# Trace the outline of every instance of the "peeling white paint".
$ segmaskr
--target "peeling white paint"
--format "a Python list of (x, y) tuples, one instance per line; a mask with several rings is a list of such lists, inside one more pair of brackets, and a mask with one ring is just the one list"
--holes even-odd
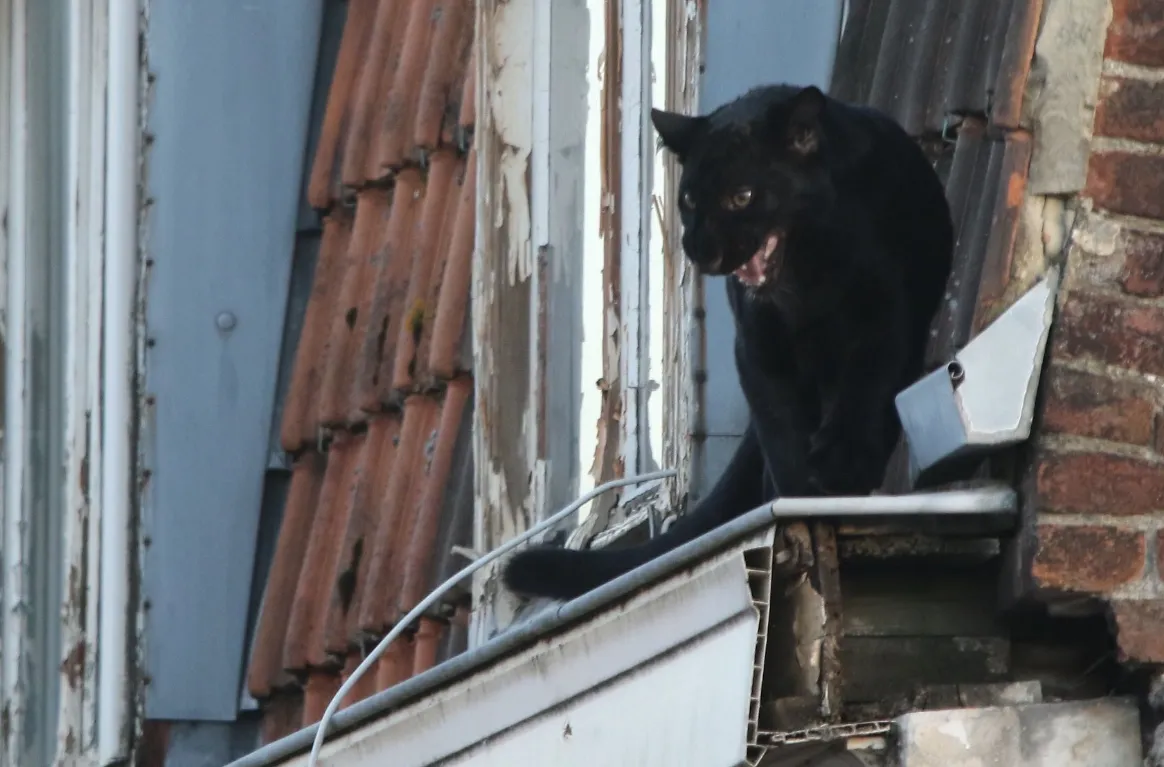
[(487, 106), (494, 136), (501, 145), (500, 155), (496, 159), (503, 183), (501, 204), (493, 207), (494, 227), (508, 229), (508, 250), (504, 264), (511, 285), (530, 277), (533, 267), (530, 233), (531, 220), (530, 199), (526, 178), (533, 146), (532, 105), (532, 47), (530, 42), (534, 32), (534, 4), (525, 0), (490, 4), (492, 34), (487, 41), (489, 52), (489, 69), (479, 70), (488, 73), (479, 79), (485, 86), (484, 102)]
[(8, 265), (6, 331), (3, 544), (3, 589), (2, 640), (0, 646), (2, 654), (2, 707), (6, 717), (3, 741), (4, 763), (15, 764), (23, 751), (31, 659), (29, 645), (29, 572), (28, 553), (30, 520), (24, 491), (28, 472), (28, 392), (26, 383), (28, 362), (25, 283), (28, 252), (27, 201), (29, 138), (27, 76), (27, 0), (13, 0), (3, 20), (5, 36), (10, 42), (9, 94), (6, 118), (10, 121), (7, 187), (9, 191), (6, 213)]
[(62, 620), (62, 646), (60, 650), (61, 688), (58, 716), (56, 765), (92, 764), (95, 746), (98, 577), (100, 557), (100, 472), (90, 468), (101, 465), (100, 434), (101, 411), (100, 388), (102, 233), (104, 202), (104, 101), (107, 22), (103, 7), (77, 0), (71, 3), (69, 74), (70, 119), (68, 126), (67, 187), (76, 203), (67, 207), (66, 269), (65, 438), (64, 558)]
[[(610, 474), (635, 473), (649, 464), (675, 465), (689, 458), (688, 413), (694, 403), (689, 342), (694, 285), (684, 259), (675, 257), (678, 234), (668, 209), (674, 206), (674, 172), (665, 157), (655, 154), (646, 111), (655, 100), (688, 111), (694, 104), (698, 63), (685, 57), (698, 50), (698, 19), (687, 15), (684, 0), (640, 0), (619, 4), (606, 0), (487, 0), (478, 4), (479, 100), (485, 105), (478, 126), (478, 221), (472, 295), (476, 398), (474, 429), (477, 504), (474, 549), (484, 552), (525, 529), (561, 499), (568, 475), (582, 493)], [(496, 583), (496, 570), (484, 569), (474, 580), (473, 644), (505, 625), (513, 607)], [(611, 12), (624, 24), (620, 82), (606, 82), (603, 64)], [(577, 415), (578, 431), (565, 441), (553, 414), (562, 412), (560, 363), (576, 364), (567, 378), (577, 389), (567, 397), (572, 428)], [(567, 52), (549, 42), (589, 15), (589, 44)], [(576, 93), (586, 112), (585, 125), (565, 124), (564, 90)], [(566, 295), (581, 299), (580, 313), (563, 320), (548, 314)], [(612, 94), (622, 99), (622, 125), (607, 114)], [(526, 334), (530, 346), (514, 355), (513, 334)], [(620, 182), (612, 190), (605, 171), (616, 165)], [(575, 268), (565, 290), (559, 280), (568, 265)], [(577, 464), (561, 466), (563, 443)], [(608, 231), (613, 212), (620, 214), (620, 232)], [(581, 348), (562, 350), (559, 338), (569, 338)], [(616, 246), (619, 258), (611, 260), (609, 248)]]
[[(586, 0), (590, 31), (586, 91), (587, 113), (584, 148), (587, 160), (583, 187), (584, 193), (582, 268), (582, 335), (578, 384), (580, 393), (579, 476), (579, 493), (589, 492), (599, 481), (596, 476), (601, 469), (599, 430), (604, 407), (604, 391), (599, 382), (607, 376), (607, 360), (612, 359), (609, 339), (604, 337), (603, 328), (609, 326), (601, 316), (610, 302), (604, 290), (603, 268), (607, 235), (602, 224), (604, 207), (613, 203), (605, 199), (601, 158), (601, 136), (603, 128), (602, 94), (605, 72), (603, 61), (606, 49), (605, 14), (609, 0)], [(579, 521), (586, 519), (590, 507), (580, 512)]]
[[(537, 294), (532, 246), (530, 191), (526, 180), (533, 143), (533, 39), (536, 0), (491, 0), (477, 4), (478, 102), (485, 105), (476, 130), (478, 153), (476, 239), (472, 282), (475, 401), (473, 431), (475, 478), (474, 549), (486, 552), (531, 525), (541, 502), (530, 492), (537, 440), (536, 419), (537, 373)], [(473, 611), (470, 629), (470, 646), (477, 646), (510, 622), (517, 602), (497, 582), (497, 565), (478, 570), (472, 582)], [(508, 322), (529, 322), (531, 348), (524, 351), (530, 364), (521, 370), (501, 369), (497, 351), (512, 341), (501, 326)], [(516, 442), (502, 445), (503, 418), (521, 421)], [(489, 310), (505, 303), (505, 316)], [(524, 305), (515, 306), (517, 295), (526, 295)]]

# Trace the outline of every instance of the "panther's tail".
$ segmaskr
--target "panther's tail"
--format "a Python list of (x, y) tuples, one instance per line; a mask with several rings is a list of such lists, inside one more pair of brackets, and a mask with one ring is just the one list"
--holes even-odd
[(571, 599), (597, 587), (697, 537), (715, 525), (704, 524), (698, 517), (710, 515), (712, 509), (702, 508), (679, 520), (661, 535), (641, 545), (613, 550), (576, 550), (551, 547), (536, 547), (519, 552), (510, 559), (503, 571), (503, 581), (507, 588), (518, 594), (563, 599)]

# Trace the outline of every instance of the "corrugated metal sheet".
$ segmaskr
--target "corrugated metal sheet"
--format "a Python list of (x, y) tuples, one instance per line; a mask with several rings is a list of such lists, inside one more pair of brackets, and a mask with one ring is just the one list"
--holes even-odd
[[(831, 82), (830, 93), (843, 100), (867, 104), (889, 113), (920, 141), (945, 180), (956, 231), (955, 258), (946, 301), (935, 320), (929, 364), (942, 364), (1003, 308), (1000, 303), (1011, 276), (1012, 253), (1019, 228), (1031, 150), (1030, 135), (1023, 125), (1022, 104), (1042, 11), (1043, 0), (852, 0)], [(905, 490), (905, 453), (900, 448), (886, 475), (885, 490)]]
[(844, 100), (866, 103), (892, 115), (913, 135), (940, 134), (951, 119), (969, 115), (989, 116), (991, 124), (1008, 128), (1018, 127), (1022, 97), (1029, 71), (1043, 0), (852, 0), (833, 76), (831, 93)]
[[(323, 215), (320, 248), (282, 416), (279, 444), (293, 457), (290, 489), (253, 646), (247, 686), (266, 711), (265, 741), (317, 720), (364, 647), (378, 638), (459, 563), (452, 547), (471, 544), (472, 507), (469, 429), (474, 397), (466, 328), (475, 218), (475, 153), (470, 146), (474, 121), (472, 64), (472, 0), (351, 0), (308, 183), (307, 200)], [(345, 703), (351, 703), (419, 672), (465, 647), (465, 594), (459, 592), (400, 641)]]
[(1030, 155), (1029, 135), (1021, 128), (1021, 107), (1042, 8), (1042, 0), (854, 0), (840, 45), (830, 93), (842, 99), (871, 105), (892, 115), (929, 150), (945, 179), (958, 239), (948, 302), (938, 320), (930, 359), (936, 364), (966, 342), (975, 326), (976, 314), (981, 322), (979, 282), (985, 277), (989, 282), (980, 300), (999, 296), (1006, 281)]

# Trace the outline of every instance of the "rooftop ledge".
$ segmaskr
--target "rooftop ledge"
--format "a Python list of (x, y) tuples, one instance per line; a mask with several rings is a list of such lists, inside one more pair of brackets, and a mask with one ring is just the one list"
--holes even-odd
[[(989, 485), (971, 489), (847, 498), (784, 498), (754, 509), (729, 523), (572, 601), (553, 605), (480, 646), (336, 713), (319, 763), (330, 767), (391, 764), (397, 767), (433, 764), (523, 764), (536, 753), (538, 762), (559, 765), (625, 764), (747, 765), (780, 739), (782, 734), (757, 732), (755, 715), (762, 664), (763, 620), (770, 588), (772, 532), (781, 521), (793, 519), (915, 516), (1014, 515), (1018, 499), (1012, 487)], [(309, 726), (233, 762), (229, 767), (305, 765), (318, 725)]]

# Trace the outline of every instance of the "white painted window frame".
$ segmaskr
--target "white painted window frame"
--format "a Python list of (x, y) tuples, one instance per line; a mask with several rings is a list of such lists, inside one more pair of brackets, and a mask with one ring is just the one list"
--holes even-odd
[[(552, 45), (557, 7), (567, 16), (579, 8), (540, 0), (478, 0), (478, 121), (475, 142), (479, 153), (477, 231), (473, 300), (476, 401), (474, 448), (476, 467), (475, 549), (481, 553), (516, 535), (584, 491), (614, 475), (640, 474), (661, 465), (681, 472), (662, 494), (672, 504), (684, 493), (690, 472), (693, 410), (691, 316), (698, 290), (697, 282), (676, 249), (679, 231), (672, 215), (675, 173), (665, 173), (667, 184), (652, 184), (652, 177), (669, 166), (657, 153), (648, 115), (653, 102), (666, 91), (669, 108), (690, 112), (696, 103), (699, 17), (694, 4), (679, 0), (608, 0), (603, 12), (617, 7), (622, 31), (618, 90), (623, 124), (617, 126), (619, 182), (599, 203), (599, 209), (615, 207), (620, 217), (617, 307), (611, 306), (603, 278), (603, 293), (565, 321), (584, 323), (585, 344), (597, 338), (603, 367), (584, 366), (575, 384), (580, 387), (575, 466), (563, 468), (564, 453), (548, 414), (547, 400), (558, 395), (547, 382), (547, 337), (563, 330), (549, 314), (558, 258), (580, 255), (551, 252), (562, 236), (560, 223), (578, 203), (559, 188), (572, 182), (555, 169), (554, 99), (561, 99), (552, 74), (564, 66), (578, 66)], [(473, 644), (483, 641), (513, 619), (514, 602), (496, 583), (496, 568), (486, 568), (475, 578)], [(655, 58), (663, 86), (652, 88), (652, 7), (664, 10), (656, 23), (682, 34), (659, 36), (672, 55)], [(525, 372), (501, 370), (498, 366), (528, 322)], [(617, 409), (592, 421), (596, 371), (612, 390), (597, 397), (618, 396)], [(499, 439), (498, 422), (521, 418), (522, 432)], [(603, 34), (603, 20), (591, 14), (591, 34)], [(505, 303), (509, 318), (500, 318), (489, 308)], [(666, 234), (670, 253), (651, 245)], [(613, 466), (606, 441), (616, 439)], [(599, 192), (587, 186), (588, 203)], [(592, 230), (582, 235), (593, 246)], [(586, 163), (601, 162), (587, 153)]]
[[(69, 89), (66, 178), (76, 204), (68, 206), (65, 256), (68, 278), (66, 292), (66, 477), (87, 476), (87, 484), (67, 482), (65, 493), (66, 572), (77, 572), (85, 600), (80, 605), (66, 593), (62, 607), (63, 627), (62, 659), (82, 653), (85, 659), (76, 686), (63, 685), (58, 726), (58, 759), (70, 752), (89, 760), (99, 752), (97, 668), (101, 549), (102, 443), (103, 403), (101, 398), (103, 303), (106, 131), (105, 109), (108, 68), (108, 12), (105, 3), (69, 0), (70, 23), (68, 67)], [(106, 743), (105, 755), (122, 750)]]
[[(106, 126), (106, 85), (108, 70), (108, 3), (101, 0), (65, 0), (61, 5), (64, 36), (58, 81), (30, 84), (27, 58), (31, 41), (27, 13), (36, 0), (0, 0), (0, 99), (5, 117), (0, 127), (0, 210), (6, 211), (8, 225), (0, 242), (6, 375), (3, 493), (3, 606), (0, 690), (11, 719), (7, 738), (0, 746), (0, 764), (18, 764), (30, 745), (24, 738), (28, 710), (29, 658), (36, 652), (57, 671), (56, 732), (39, 731), (34, 738), (56, 764), (107, 764), (126, 755), (130, 689), (120, 679), (112, 686), (123, 705), (104, 713), (119, 736), (112, 742), (99, 740), (97, 662), (101, 652), (127, 655), (113, 643), (98, 647), (102, 470), (102, 380)], [(30, 167), (29, 137), (47, 127), (35, 124), (27, 108), (34, 88), (63, 88), (64, 123), (49, 166), (59, 169), (62, 219), (53, 223), (62, 273), (61, 306), (47, 321), (60, 324), (64, 359), (53, 376), (60, 388), (63, 464), (45, 468), (60, 477), (60, 496), (47, 510), (60, 516), (60, 558), (42, 565), (28, 560), (31, 501), (27, 480), (34, 459), (28, 416), (33, 396), (30, 386), (32, 298), (24, 291), (30, 267), (51, 257), (50, 252), (33, 252), (29, 231), (28, 202), (46, 182), (42, 168)], [(35, 604), (29, 574), (37, 567), (59, 568), (62, 601), (57, 609)], [(59, 636), (52, 646), (33, 647), (28, 622), (29, 606), (59, 616)], [(120, 618), (127, 626), (131, 616), (122, 608)], [(126, 571), (124, 591), (130, 586)]]

